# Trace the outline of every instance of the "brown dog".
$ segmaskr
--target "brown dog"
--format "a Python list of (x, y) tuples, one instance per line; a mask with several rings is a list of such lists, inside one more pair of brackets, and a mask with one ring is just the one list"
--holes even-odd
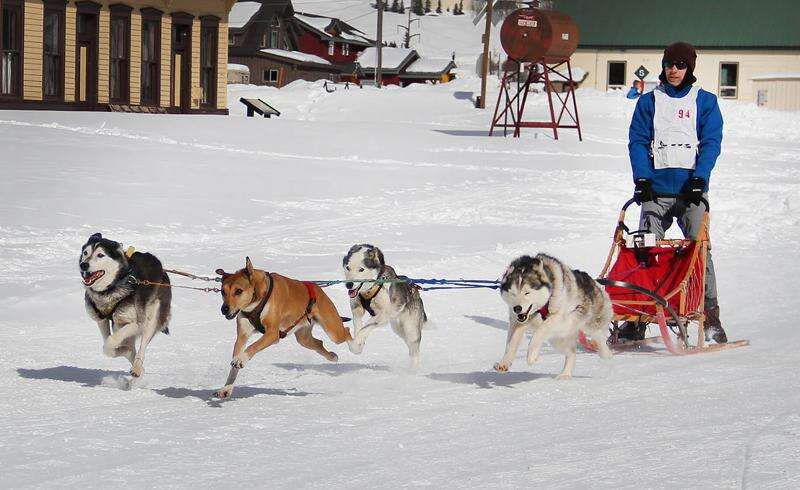
[[(317, 352), (330, 361), (335, 362), (339, 359), (336, 354), (325, 349), (321, 340), (312, 336), (313, 323), (320, 324), (331, 340), (337, 344), (347, 342), (352, 351), (352, 340), (349, 329), (344, 326), (338, 312), (330, 299), (318, 286), (254, 268), (248, 256), (245, 268), (229, 275), (220, 268), (215, 271), (222, 276), (222, 288), (223, 304), (220, 311), (228, 320), (236, 318), (237, 331), (230, 371), (225, 386), (212, 396), (226, 398), (231, 396), (238, 372), (256, 353), (277, 342), (293, 330), (297, 341), (301, 345)], [(256, 330), (263, 335), (245, 349), (246, 342)]]

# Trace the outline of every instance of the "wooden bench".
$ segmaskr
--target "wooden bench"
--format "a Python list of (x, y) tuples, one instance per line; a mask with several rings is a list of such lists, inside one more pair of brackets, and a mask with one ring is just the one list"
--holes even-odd
[(282, 115), (279, 111), (260, 99), (254, 98), (246, 98), (242, 97), (239, 101), (247, 107), (247, 117), (254, 117), (255, 113), (263, 116), (268, 119), (272, 116), (278, 116)]

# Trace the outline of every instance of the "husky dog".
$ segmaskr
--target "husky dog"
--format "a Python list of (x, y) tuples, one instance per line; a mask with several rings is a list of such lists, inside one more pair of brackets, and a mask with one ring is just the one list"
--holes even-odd
[[(158, 259), (149, 253), (125, 252), (122, 244), (102, 237), (99, 232), (89, 238), (86, 244), (82, 247), (79, 264), (85, 290), (85, 305), (89, 316), (97, 322), (104, 341), (103, 352), (110, 357), (126, 357), (131, 364), (130, 375), (138, 378), (144, 374), (143, 362), (147, 346), (158, 331), (168, 334), (168, 323), (170, 318), (171, 292), (170, 287), (145, 286), (139, 281), (147, 281), (169, 284), (169, 279)], [(141, 338), (138, 354), (135, 345), (135, 338)]]
[[(389, 280), (401, 278), (392, 267), (386, 265), (382, 251), (377, 247), (366, 244), (358, 244), (351, 247), (343, 261), (346, 279), (353, 282), (346, 283), (353, 317), (354, 333), (353, 352), (357, 354), (362, 352), (366, 338), (375, 328), (389, 323), (393, 331), (404, 340), (408, 347), (411, 367), (416, 368), (419, 363), (419, 348), (423, 326), (428, 322), (423, 303), (417, 289), (409, 283), (402, 282), (394, 283), (379, 283), (368, 281), (379, 279)], [(363, 325), (362, 318), (366, 312), (371, 318)]]
[(527, 361), (530, 366), (536, 361), (543, 343), (549, 340), (553, 346), (565, 355), (565, 364), (557, 379), (570, 379), (575, 361), (579, 331), (589, 334), (598, 348), (599, 354), (604, 360), (613, 356), (606, 342), (608, 334), (607, 329), (612, 317), (612, 308), (610, 300), (605, 291), (585, 272), (571, 269), (556, 259), (544, 254), (539, 254), (534, 257), (522, 256), (512, 262), (501, 280), (501, 295), (509, 308), (509, 328), (504, 358), (493, 366), (496, 371), (505, 372), (511, 366), (524, 331), (529, 328), (534, 331), (527, 353)]

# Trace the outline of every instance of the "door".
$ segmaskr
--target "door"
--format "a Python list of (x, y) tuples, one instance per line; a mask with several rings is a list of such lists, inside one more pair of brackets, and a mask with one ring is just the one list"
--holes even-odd
[(191, 105), (191, 24), (182, 24), (174, 23), (172, 29), (172, 106), (180, 108), (182, 112), (189, 112)]
[(79, 13), (77, 21), (76, 60), (76, 102), (92, 106), (97, 104), (98, 76), (98, 15), (93, 13)]

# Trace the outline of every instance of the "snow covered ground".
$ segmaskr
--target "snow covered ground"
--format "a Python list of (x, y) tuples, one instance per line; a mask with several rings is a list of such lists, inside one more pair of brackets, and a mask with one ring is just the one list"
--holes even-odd
[[(634, 104), (619, 93), (578, 92), (585, 141), (566, 130), (556, 142), (548, 132), (525, 131), (521, 139), (486, 136), (491, 112), (472, 108), (479, 81), (466, 77), (448, 85), (326, 91), (321, 84), (299, 82), (283, 89), (232, 86), (231, 102), (246, 94), (262, 97), (284, 113), (279, 119), (247, 119), (236, 103), (230, 117), (0, 111), (0, 310), (0, 488), (225, 487), (235, 484), (273, 488), (319, 487), (358, 488), (425, 486), (452, 488), (797, 488), (800, 484), (800, 395), (797, 311), (800, 115), (723, 102), (726, 125), (723, 154), (712, 176), (713, 240), (724, 323), (731, 339), (750, 338), (749, 348), (682, 359), (656, 353), (619, 354), (609, 362), (581, 353), (571, 382), (554, 381), (564, 359), (548, 346), (536, 366), (528, 368), (521, 354), (508, 374), (491, 371), (505, 345), (506, 308), (495, 291), (424, 292), (425, 307), (437, 328), (424, 332), (420, 371), (408, 372), (406, 346), (387, 329), (373, 333), (360, 357), (334, 345), (341, 361), (334, 365), (289, 339), (260, 353), (242, 371), (232, 401), (212, 401), (209, 395), (225, 381), (235, 328), (219, 314), (219, 296), (187, 290), (174, 291), (172, 335), (156, 337), (147, 353), (145, 386), (124, 391), (128, 362), (103, 357), (98, 329), (85, 313), (77, 264), (79, 248), (94, 231), (157, 255), (166, 266), (209, 276), (215, 268), (237, 269), (248, 254), (257, 266), (302, 279), (341, 279), (341, 258), (353, 243), (368, 242), (382, 247), (389, 263), (406, 276), (496, 279), (517, 255), (545, 251), (596, 275), (606, 255), (618, 210), (632, 190), (627, 153), (627, 126)], [(342, 314), (350, 314), (344, 288), (327, 289)], [(528, 113), (544, 116), (545, 99), (532, 95)]]

